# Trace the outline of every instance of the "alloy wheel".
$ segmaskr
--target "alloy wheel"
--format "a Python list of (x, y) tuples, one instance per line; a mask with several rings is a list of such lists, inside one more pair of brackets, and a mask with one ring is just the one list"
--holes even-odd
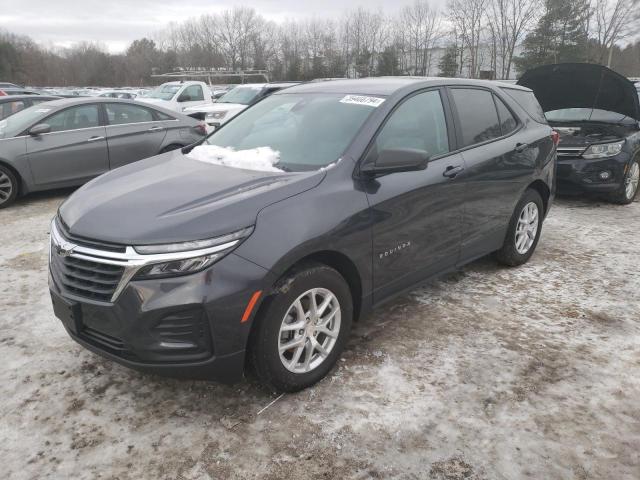
[(282, 321), (278, 338), (278, 348), (280, 360), (285, 368), (294, 373), (306, 373), (312, 371), (325, 361), (335, 346), (340, 332), (341, 318), (341, 309), (337, 297), (329, 290), (322, 288), (314, 288), (300, 295), (289, 307)]
[(536, 238), (539, 220), (539, 213), (537, 204), (533, 202), (528, 202), (523, 208), (519, 216), (515, 234), (515, 245), (516, 251), (520, 254), (526, 254), (532, 246)]
[(635, 196), (640, 180), (640, 165), (636, 162), (634, 162), (631, 167), (630, 171), (625, 180), (625, 194), (627, 199), (631, 200)]
[(11, 180), (8, 175), (0, 171), (0, 204), (4, 203), (5, 201), (11, 197), (13, 190), (13, 186)]

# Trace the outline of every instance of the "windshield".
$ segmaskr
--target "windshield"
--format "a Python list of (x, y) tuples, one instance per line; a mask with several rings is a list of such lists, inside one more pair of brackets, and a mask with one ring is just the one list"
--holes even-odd
[(164, 100), (171, 100), (180, 88), (180, 85), (166, 84), (159, 87), (144, 95), (146, 99), (147, 98), (152, 98)]
[(279, 160), (276, 166), (286, 171), (304, 171), (315, 170), (333, 163), (339, 159), (367, 118), (383, 100), (378, 98), (379, 103), (370, 104), (348, 100), (355, 96), (340, 94), (280, 94), (268, 97), (247, 110), (208, 137), (205, 143), (222, 147), (229, 147), (237, 151), (262, 147), (269, 147), (279, 153)]
[(10, 138), (15, 136), (22, 132), (53, 109), (51, 108), (40, 105), (35, 105), (19, 112), (1, 121), (0, 122), (0, 139)]
[(254, 100), (262, 90), (262, 86), (237, 86), (220, 97), (217, 101), (219, 103), (232, 103), (248, 105), (254, 101)]
[(582, 108), (568, 108), (566, 109), (553, 110), (545, 113), (546, 118), (550, 121), (555, 122), (577, 122), (584, 121), (611, 123), (622, 123), (626, 120), (633, 120), (622, 114), (600, 109)]

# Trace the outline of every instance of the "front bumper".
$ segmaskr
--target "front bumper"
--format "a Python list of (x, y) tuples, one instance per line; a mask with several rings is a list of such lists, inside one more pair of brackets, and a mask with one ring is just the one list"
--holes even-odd
[[(599, 193), (608, 193), (616, 191), (620, 188), (624, 181), (625, 169), (628, 163), (629, 157), (626, 152), (623, 152), (613, 157), (589, 160), (579, 157), (564, 158), (558, 157), (557, 164), (557, 188), (559, 193), (572, 193), (577, 191), (581, 191)], [(599, 177), (601, 172), (608, 172), (610, 177), (605, 180)]]
[[(113, 303), (88, 299), (69, 291), (60, 280), (61, 272), (50, 268), (49, 285), (55, 313), (71, 337), (89, 350), (133, 369), (174, 377), (213, 380), (232, 384), (243, 376), (245, 350), (252, 321), (241, 322), (242, 316), (253, 293), (258, 290), (265, 290), (273, 279), (268, 271), (231, 253), (205, 271), (179, 277), (149, 280), (131, 281)], [(251, 314), (258, 310), (258, 304)]]

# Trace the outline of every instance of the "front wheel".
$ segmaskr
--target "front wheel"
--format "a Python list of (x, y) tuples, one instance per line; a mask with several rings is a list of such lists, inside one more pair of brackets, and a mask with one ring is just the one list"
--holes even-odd
[(528, 188), (516, 206), (509, 225), (507, 235), (501, 249), (497, 251), (496, 255), (499, 262), (509, 266), (518, 266), (526, 263), (533, 254), (537, 245), (540, 236), (544, 214), (542, 198), (538, 192)]
[(261, 311), (251, 336), (249, 358), (254, 371), (263, 385), (276, 391), (293, 392), (309, 387), (323, 378), (335, 364), (347, 341), (353, 315), (353, 302), (348, 284), (338, 272), (325, 265), (315, 264), (296, 271), (280, 282), (272, 296), (267, 299), (265, 309)]
[(619, 190), (612, 195), (611, 200), (616, 203), (621, 204), (629, 204), (633, 202), (637, 194), (640, 181), (640, 160), (634, 160), (629, 167)]

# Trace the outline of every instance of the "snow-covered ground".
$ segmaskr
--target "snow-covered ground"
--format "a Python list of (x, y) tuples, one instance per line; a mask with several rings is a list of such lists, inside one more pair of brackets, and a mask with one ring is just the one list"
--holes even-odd
[(249, 381), (230, 387), (211, 383), (170, 380), (133, 372), (95, 356), (70, 340), (52, 313), (47, 289), (46, 246), (49, 221), (66, 192), (33, 196), (0, 213), (0, 452), (1, 478), (14, 479), (282, 479), (424, 479), (640, 479), (640, 202), (624, 207), (589, 201), (564, 199), (557, 201), (544, 227), (542, 241), (529, 265), (507, 270), (486, 258), (398, 299), (355, 326), (350, 344), (337, 368), (314, 389), (276, 398)]

